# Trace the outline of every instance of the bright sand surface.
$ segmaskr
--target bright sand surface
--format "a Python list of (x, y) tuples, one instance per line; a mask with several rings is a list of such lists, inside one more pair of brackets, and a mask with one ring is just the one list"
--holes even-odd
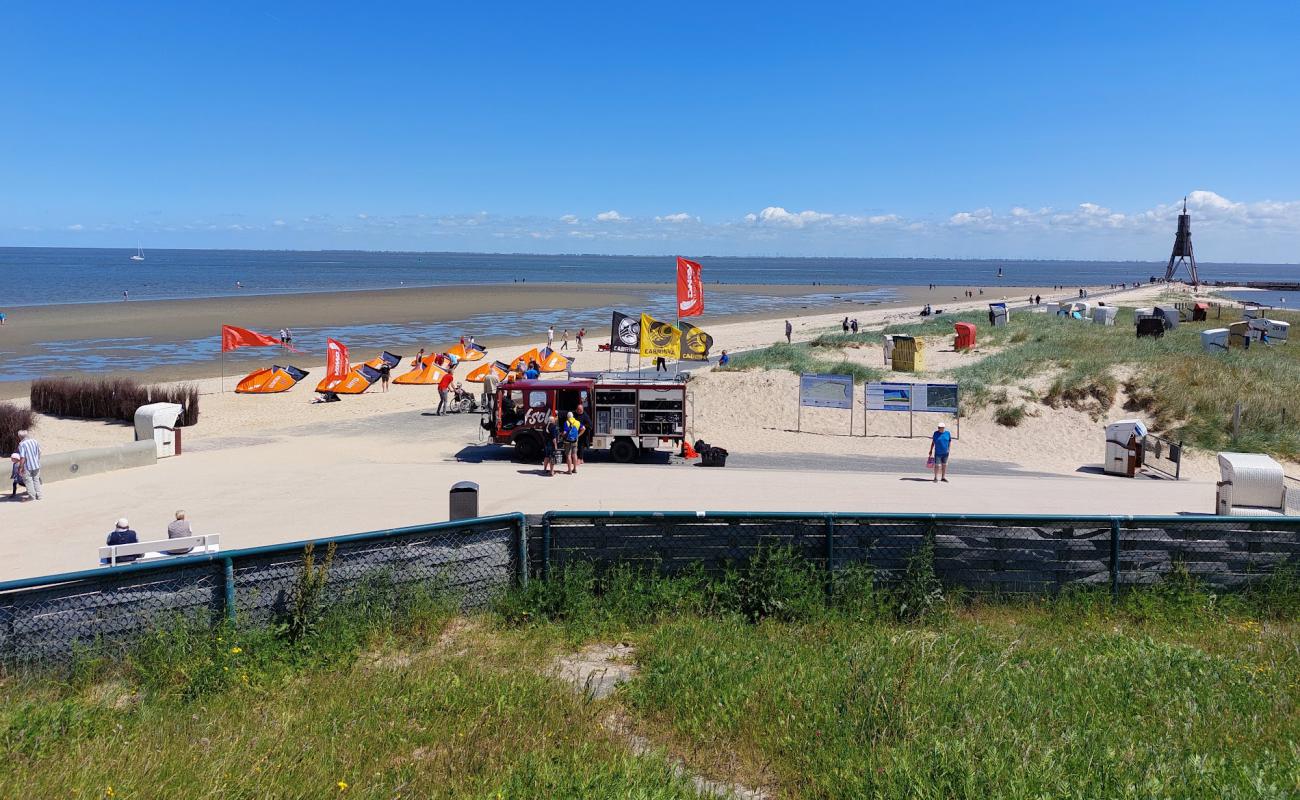
[[(689, 383), (690, 437), (728, 448), (734, 456), (726, 469), (702, 469), (691, 463), (614, 464), (592, 461), (575, 476), (542, 477), (536, 465), (511, 462), (508, 448), (484, 446), (477, 415), (430, 416), (437, 395), (431, 387), (391, 387), (330, 404), (311, 405), (311, 384), (277, 396), (221, 394), (216, 379), (203, 379), (200, 423), (184, 432), (185, 454), (151, 466), (49, 484), (44, 502), (0, 503), (0, 579), (93, 567), (96, 550), (115, 519), (126, 515), (143, 539), (159, 538), (176, 508), (185, 508), (197, 532), (221, 532), (223, 547), (231, 548), (445, 520), (448, 488), (459, 479), (482, 485), (481, 513), (559, 509), (814, 510), (901, 512), (1146, 514), (1212, 511), (1216, 472), (1207, 453), (1187, 458), (1182, 481), (1128, 480), (1078, 471), (1102, 462), (1102, 424), (1075, 410), (1042, 408), (1014, 430), (995, 425), (986, 410), (962, 420), (948, 484), (933, 484), (924, 468), (928, 433), (938, 418), (916, 415), (916, 438), (907, 438), (907, 414), (867, 414), (867, 435), (847, 436), (848, 412), (805, 409), (801, 432), (795, 432), (797, 377), (784, 371), (718, 373), (700, 366)], [(46, 453), (131, 441), (129, 426), (41, 417), (36, 429)], [(746, 350), (781, 339), (781, 317), (714, 323), (715, 350)], [(798, 341), (838, 328), (843, 310), (789, 316)], [(950, 337), (936, 337), (927, 352), (929, 374), (986, 354), (951, 353)], [(915, 307), (861, 308), (853, 314), (867, 328), (918, 318)], [(607, 339), (590, 336), (574, 367), (578, 370), (604, 369), (613, 360), (596, 347)], [(1146, 288), (1110, 295), (1106, 300), (1135, 306), (1151, 300), (1163, 290)], [(848, 353), (872, 366), (882, 363), (879, 348), (865, 347)], [(989, 295), (969, 302), (944, 302), (949, 311), (986, 308)], [(512, 357), (535, 340), (494, 350), (489, 357)], [(1035, 290), (1008, 289), (1013, 303)], [(858, 408), (853, 432), (863, 433), (863, 412)]]

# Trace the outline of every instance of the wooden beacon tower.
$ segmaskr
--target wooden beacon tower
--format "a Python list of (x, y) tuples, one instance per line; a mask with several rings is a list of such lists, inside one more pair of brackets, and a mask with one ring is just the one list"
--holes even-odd
[(1190, 216), (1187, 211), (1186, 198), (1184, 198), (1183, 210), (1178, 219), (1177, 230), (1172, 252), (1168, 262), (1164, 280), (1168, 282), (1173, 280), (1181, 265), (1186, 263), (1194, 289), (1199, 289), (1199, 279), (1193, 249), (1190, 227)]

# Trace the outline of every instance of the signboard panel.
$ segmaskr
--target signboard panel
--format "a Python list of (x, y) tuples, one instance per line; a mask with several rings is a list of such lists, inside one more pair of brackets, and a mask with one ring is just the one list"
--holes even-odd
[(852, 409), (853, 399), (853, 377), (846, 375), (831, 375), (809, 374), (800, 376), (800, 406), (845, 409)]
[(867, 384), (865, 390), (866, 409), (870, 411), (912, 411), (913, 384), (880, 382)]
[(958, 397), (959, 393), (957, 384), (919, 384), (882, 382), (867, 384), (865, 391), (866, 407), (867, 411), (902, 411), (915, 412), (958, 413)]

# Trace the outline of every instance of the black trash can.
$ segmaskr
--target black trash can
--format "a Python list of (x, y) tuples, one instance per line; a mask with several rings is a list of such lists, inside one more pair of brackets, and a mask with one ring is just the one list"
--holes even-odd
[(478, 517), (479, 484), (471, 481), (462, 481), (454, 484), (451, 488), (449, 494), (449, 519), (453, 521)]

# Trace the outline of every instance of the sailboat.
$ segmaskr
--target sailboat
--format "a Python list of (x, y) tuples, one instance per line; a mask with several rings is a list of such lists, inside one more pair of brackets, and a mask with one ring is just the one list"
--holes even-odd
[(137, 249), (137, 253), (130, 256), (130, 260), (135, 261), (144, 261), (145, 259), (142, 249), (138, 243)]

